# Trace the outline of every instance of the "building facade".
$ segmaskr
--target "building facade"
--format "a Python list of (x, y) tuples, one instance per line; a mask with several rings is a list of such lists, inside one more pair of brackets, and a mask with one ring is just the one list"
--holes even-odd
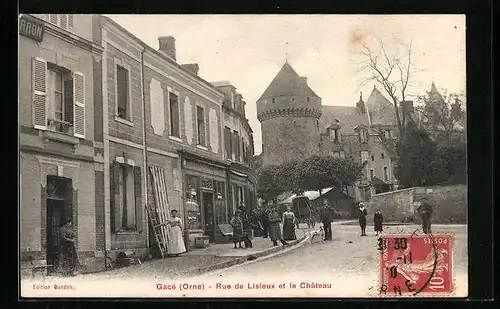
[[(221, 81), (211, 83), (224, 93), (224, 99), (222, 107), (223, 111), (223, 116), (224, 156), (229, 165), (227, 181), (229, 185), (227, 189), (229, 194), (230, 199), (228, 202), (228, 215), (223, 220), (229, 220), (240, 205), (245, 205), (247, 211), (247, 215), (251, 215), (251, 211), (257, 206), (256, 201), (256, 178), (254, 174), (253, 163), (254, 148), (253, 139), (253, 131), (246, 116), (245, 107), (246, 103), (241, 95), (232, 84), (227, 81)], [(229, 221), (223, 222), (222, 218), (217, 222), (226, 223)], [(220, 234), (215, 235), (220, 238)]]
[(72, 219), (75, 232), (75, 245), (83, 272), (102, 270), (105, 264), (104, 201), (104, 167), (101, 104), (101, 94), (100, 74), (94, 74), (99, 70), (102, 60), (102, 47), (94, 42), (94, 37), (99, 31), (98, 19), (93, 15), (47, 14), (22, 14), (19, 19), (19, 114), (20, 146), (20, 247), (21, 266), (28, 257), (54, 266), (48, 272), (58, 272), (59, 229), (68, 219)]
[[(105, 162), (109, 162), (105, 168), (109, 173), (106, 178), (109, 182), (109, 244), (110, 255), (115, 258), (116, 254), (124, 250), (135, 251), (138, 256), (145, 256), (155, 246), (148, 221), (146, 205), (156, 208), (160, 203), (169, 217), (171, 210), (177, 210), (184, 222), (186, 246), (193, 247), (197, 238), (206, 238), (211, 242), (216, 241), (220, 224), (228, 223), (232, 215), (234, 206), (244, 201), (248, 204), (254, 204), (255, 194), (240, 192), (255, 191), (255, 180), (249, 186), (249, 157), (253, 152), (252, 131), (244, 117), (244, 104), (237, 111), (243, 115), (233, 121), (233, 129), (240, 134), (233, 134), (234, 150), (239, 144), (239, 152), (227, 157), (223, 128), (228, 111), (224, 106), (227, 96), (225, 92), (200, 77), (198, 64), (178, 64), (176, 55), (175, 38), (168, 36), (158, 38), (159, 48), (155, 49), (140, 40), (111, 19), (101, 16), (102, 32), (102, 43), (106, 56), (103, 65), (103, 87), (108, 90), (103, 94), (103, 107), (108, 113), (104, 124), (105, 146)], [(233, 186), (237, 175), (239, 187)]]

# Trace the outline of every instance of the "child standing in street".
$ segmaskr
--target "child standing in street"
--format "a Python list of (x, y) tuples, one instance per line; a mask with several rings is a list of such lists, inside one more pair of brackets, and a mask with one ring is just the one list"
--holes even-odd
[(377, 236), (380, 234), (378, 233), (383, 231), (383, 225), (382, 227), (383, 221), (383, 216), (381, 213), (380, 209), (377, 209), (375, 214), (374, 215), (374, 229), (376, 233), (376, 237)]

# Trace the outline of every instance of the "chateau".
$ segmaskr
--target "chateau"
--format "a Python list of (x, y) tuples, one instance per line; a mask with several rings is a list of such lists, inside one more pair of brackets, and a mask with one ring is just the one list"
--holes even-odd
[(359, 201), (369, 200), (371, 194), (386, 192), (394, 189), (397, 184), (394, 174), (395, 150), (387, 141), (397, 136), (394, 113), (392, 104), (375, 86), (365, 103), (361, 93), (359, 101), (351, 106), (338, 106), (322, 105), (322, 99), (308, 86), (306, 77), (302, 77), (286, 62), (257, 102), (257, 115), (261, 125), (263, 144), (261, 158), (263, 165), (283, 163), (295, 159), (299, 160), (317, 154), (327, 154), (340, 158), (350, 157), (366, 163), (362, 178), (348, 193)]

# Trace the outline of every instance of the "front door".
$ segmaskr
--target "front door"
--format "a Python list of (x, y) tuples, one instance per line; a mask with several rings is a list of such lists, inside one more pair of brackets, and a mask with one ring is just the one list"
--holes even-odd
[(47, 230), (46, 241), (46, 259), (48, 265), (54, 265), (47, 270), (49, 274), (59, 271), (60, 245), (60, 228), (65, 224), (66, 220), (72, 216), (72, 193), (71, 180), (52, 176), (48, 176), (47, 183), (47, 195), (46, 199), (47, 211), (46, 232)]
[(215, 237), (215, 233), (214, 212), (214, 207), (213, 200), (214, 202), (213, 193), (211, 192), (202, 192), (202, 201), (204, 217), (204, 225), (205, 223), (204, 229), (205, 235), (209, 236), (210, 237), (210, 241), (213, 242)]

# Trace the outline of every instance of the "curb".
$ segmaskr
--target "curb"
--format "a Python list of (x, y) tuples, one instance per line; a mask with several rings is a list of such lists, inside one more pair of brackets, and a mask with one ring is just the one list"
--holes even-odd
[(300, 243), (310, 236), (310, 232), (308, 231), (303, 233), (305, 235), (291, 242), (290, 241), (288, 246), (284, 246), (272, 247), (268, 249), (243, 257), (236, 257), (231, 260), (208, 266), (209, 267), (199, 268), (196, 272), (197, 276), (198, 275), (230, 267), (247, 262), (249, 257), (253, 256), (257, 258), (269, 255), (283, 250), (292, 248)]

